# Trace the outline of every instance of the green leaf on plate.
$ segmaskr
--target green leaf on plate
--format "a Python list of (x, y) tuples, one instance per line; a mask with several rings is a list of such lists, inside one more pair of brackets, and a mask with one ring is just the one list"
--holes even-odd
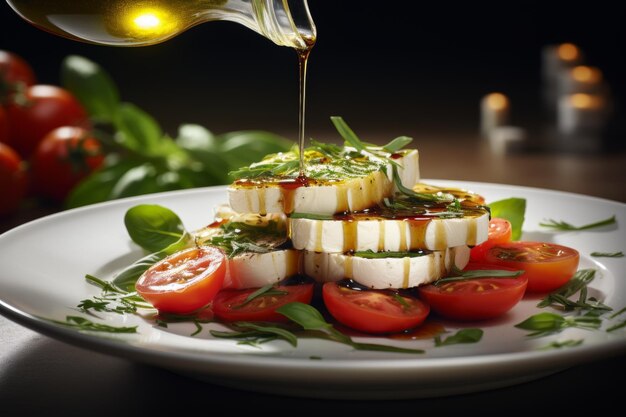
[(164, 207), (157, 205), (142, 204), (131, 208), (125, 213), (124, 222), (127, 230), (132, 240), (141, 247), (151, 252), (157, 252), (178, 241), (184, 234), (185, 230), (181, 220), (174, 212)]
[(524, 221), (526, 206), (526, 200), (523, 198), (516, 198), (514, 197), (493, 202), (487, 205), (490, 207), (492, 218), (503, 218), (509, 221), (512, 227), (512, 240), (520, 240), (522, 233), (522, 229)]

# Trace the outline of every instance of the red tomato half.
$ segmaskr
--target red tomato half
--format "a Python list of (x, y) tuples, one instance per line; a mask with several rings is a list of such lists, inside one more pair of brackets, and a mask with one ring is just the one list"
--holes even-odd
[[(255, 321), (278, 322), (288, 322), (287, 317), (274, 311), (279, 307), (292, 302), (310, 303), (313, 295), (313, 284), (299, 284), (301, 285), (279, 286), (274, 287), (266, 295), (262, 295), (255, 298), (249, 302), (246, 302), (247, 297), (259, 289), (255, 288), (241, 290), (225, 289), (218, 293), (213, 302), (213, 311), (216, 317), (223, 321), (229, 322), (236, 321)], [(275, 294), (278, 292), (283, 292), (286, 294)]]
[(58, 87), (46, 85), (35, 85), (27, 89), (24, 96), (26, 102), (22, 105), (14, 103), (8, 106), (10, 135), (8, 143), (18, 151), (24, 158), (28, 158), (35, 150), (46, 134), (57, 127), (66, 126), (86, 126), (88, 122), (86, 112), (76, 98), (68, 91)]
[(569, 281), (578, 268), (579, 254), (576, 250), (565, 246), (543, 242), (532, 242), (520, 241), (495, 245), (488, 250), (485, 258), (485, 262), (515, 269), (523, 269), (525, 272), (524, 276), (528, 279), (528, 291), (535, 292), (550, 292), (560, 287)]
[(392, 293), (378, 290), (355, 290), (330, 282), (323, 285), (323, 297), (325, 305), (332, 316), (342, 324), (357, 330), (369, 333), (388, 333), (399, 332), (416, 327), (424, 321), (430, 310), (428, 305), (413, 297), (400, 296), (404, 302), (399, 301)]
[(162, 260), (151, 267), (140, 277), (136, 284), (136, 289), (139, 294), (161, 312), (181, 314), (191, 313), (209, 304), (222, 287), (226, 271), (226, 256), (219, 248), (203, 246), (188, 249), (178, 252)]
[(486, 253), (490, 247), (496, 244), (505, 243), (511, 241), (512, 235), (512, 228), (510, 223), (508, 220), (501, 218), (492, 218), (489, 223), (488, 240), (472, 248), (470, 253), (470, 257), (472, 261), (480, 262), (484, 260)]
[[(520, 301), (524, 294), (529, 280), (523, 275), (518, 277), (506, 278), (480, 278), (464, 281), (449, 282), (438, 285), (427, 285), (419, 288), (420, 297), (428, 303), (433, 311), (444, 317), (456, 320), (467, 321), (491, 319), (503, 315), (511, 309)], [(491, 270), (498, 269), (513, 270), (494, 265), (475, 263), (470, 263), (464, 270)]]
[(59, 202), (63, 201), (69, 193), (79, 182), (102, 164), (104, 157), (101, 152), (101, 144), (84, 129), (77, 127), (60, 127), (47, 134), (37, 148), (32, 160), (32, 169), (33, 185), (38, 195), (49, 198)]

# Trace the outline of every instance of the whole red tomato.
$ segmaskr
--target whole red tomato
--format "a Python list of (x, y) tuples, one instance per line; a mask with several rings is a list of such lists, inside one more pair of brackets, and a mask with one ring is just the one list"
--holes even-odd
[(16, 210), (26, 193), (27, 185), (27, 180), (23, 162), (17, 153), (7, 145), (0, 143), (0, 189), (2, 194), (0, 198), (0, 216), (6, 215)]
[(31, 163), (31, 171), (34, 191), (39, 195), (61, 203), (73, 188), (83, 179), (102, 164), (104, 157), (102, 153), (100, 143), (84, 128), (67, 126), (55, 129), (48, 133), (42, 140), (33, 156)]
[(0, 101), (6, 100), (8, 95), (26, 86), (32, 86), (35, 82), (35, 78), (33, 70), (27, 62), (16, 54), (6, 51), (0, 50)]
[(9, 131), (9, 144), (25, 158), (30, 157), (46, 134), (58, 127), (65, 126), (79, 126), (86, 127), (88, 122), (87, 115), (82, 106), (74, 96), (66, 90), (56, 86), (36, 85), (27, 88), (20, 103), (13, 102), (8, 107), (8, 113), (10, 122)]

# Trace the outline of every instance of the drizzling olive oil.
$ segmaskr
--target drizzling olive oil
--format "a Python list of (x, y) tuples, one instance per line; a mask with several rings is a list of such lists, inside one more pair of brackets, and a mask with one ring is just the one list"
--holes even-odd
[[(304, 150), (306, 79), (307, 59), (316, 39), (316, 29), (310, 14), (306, 0), (93, 0), (7, 0), (10, 6), (27, 21), (44, 30), (71, 39), (105, 45), (124, 46), (145, 46), (159, 43), (171, 38), (200, 23), (219, 20), (233, 21), (248, 27), (279, 45), (293, 48), (297, 51), (299, 62), (299, 150)], [(300, 165), (300, 175), (304, 175), (304, 162), (301, 156)]]

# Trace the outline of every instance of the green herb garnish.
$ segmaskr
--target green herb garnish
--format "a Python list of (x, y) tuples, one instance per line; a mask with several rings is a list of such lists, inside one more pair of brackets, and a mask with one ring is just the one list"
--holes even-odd
[(53, 323), (76, 329), (80, 331), (89, 331), (113, 333), (137, 333), (137, 326), (127, 327), (121, 327), (108, 325), (94, 322), (86, 318), (78, 316), (66, 316), (66, 320), (64, 321), (44, 319)]
[(332, 215), (315, 214), (309, 213), (293, 212), (288, 216), (292, 219), (300, 219), (321, 220), (335, 220), (334, 216)]
[(230, 324), (236, 331), (228, 332), (210, 330), (210, 334), (215, 337), (224, 338), (239, 339), (241, 344), (246, 344), (254, 346), (274, 340), (281, 339), (286, 341), (293, 346), (297, 347), (297, 336), (288, 330), (274, 325), (269, 326), (257, 323), (245, 322), (237, 322)]
[[(613, 309), (593, 298), (587, 299), (587, 286), (594, 278), (596, 273), (596, 269), (585, 269), (577, 271), (573, 277), (562, 287), (546, 296), (542, 301), (537, 304), (538, 307), (543, 308), (549, 306), (567, 311), (576, 309), (593, 310), (602, 310), (609, 311)], [(577, 301), (571, 300), (568, 298), (580, 291), (579, 297)]]
[(554, 341), (542, 347), (538, 348), (539, 350), (543, 350), (558, 349), (566, 347), (573, 347), (582, 345), (584, 341), (584, 339), (567, 339), (569, 340), (559, 341)]
[(625, 256), (623, 252), (621, 251), (619, 252), (592, 252), (590, 255), (593, 257), (603, 257), (616, 258), (620, 258)]
[(452, 282), (465, 281), (480, 278), (512, 278), (517, 277), (523, 274), (523, 270), (514, 271), (502, 270), (470, 270), (462, 271), (453, 266), (451, 273), (453, 275), (442, 278), (434, 282), (433, 285), (437, 286)]
[(469, 328), (460, 330), (455, 334), (448, 337), (442, 340), (440, 335), (435, 336), (434, 341), (436, 347), (447, 346), (449, 345), (460, 344), (476, 343), (480, 341), (484, 333), (482, 329), (474, 328)]
[(541, 226), (554, 229), (560, 231), (577, 231), (586, 230), (590, 229), (604, 226), (614, 224), (616, 223), (616, 216), (614, 215), (609, 218), (592, 223), (581, 226), (575, 226), (569, 223), (562, 221), (557, 221), (552, 219), (548, 219), (548, 220), (539, 224)]
[(514, 326), (521, 329), (533, 331), (526, 336), (531, 337), (540, 337), (559, 332), (567, 328), (572, 327), (584, 329), (597, 329), (601, 327), (602, 320), (594, 314), (587, 314), (580, 316), (562, 316), (558, 314), (547, 312), (542, 312), (532, 316)]
[(269, 284), (260, 288), (252, 293), (240, 304), (232, 307), (234, 309), (239, 309), (243, 307), (251, 302), (257, 298), (263, 296), (280, 296), (288, 294), (288, 292), (275, 289), (272, 284)]

